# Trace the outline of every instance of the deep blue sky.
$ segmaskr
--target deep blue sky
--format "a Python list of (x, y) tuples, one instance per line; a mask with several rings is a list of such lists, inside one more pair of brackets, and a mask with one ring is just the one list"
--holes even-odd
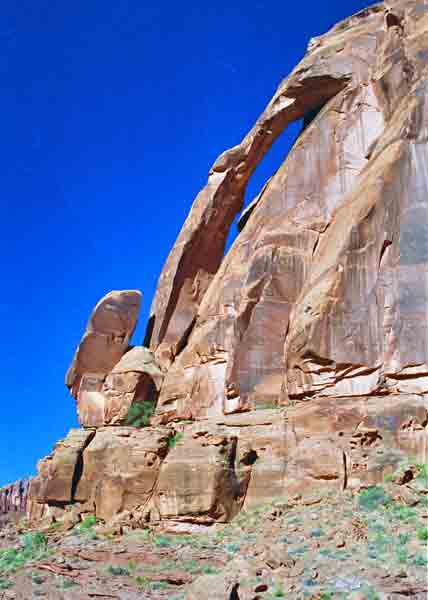
[[(219, 153), (240, 141), (282, 80), (301, 58), (310, 37), (324, 32), (337, 21), (367, 6), (367, 0), (306, 0), (301, 2), (230, 0), (226, 2), (113, 0), (5, 0), (0, 7), (0, 47), (1, 215), (2, 296), (0, 312), (2, 344), (2, 396), (0, 450), (0, 485), (35, 472), (35, 465), (76, 422), (74, 403), (62, 381), (94, 303), (111, 289), (137, 288), (143, 290), (143, 311), (134, 342), (140, 344), (158, 275), (198, 190), (205, 184), (208, 170)], [(250, 182), (249, 197), (255, 194), (263, 182), (278, 167), (298, 131), (297, 123), (276, 145)]]

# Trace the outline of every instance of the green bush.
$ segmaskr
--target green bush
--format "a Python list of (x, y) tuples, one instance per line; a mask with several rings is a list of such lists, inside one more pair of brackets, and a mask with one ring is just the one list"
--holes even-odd
[(92, 540), (97, 539), (97, 535), (93, 528), (97, 523), (96, 517), (93, 515), (88, 515), (78, 524), (76, 525), (75, 529), (76, 533), (84, 535), (87, 538)]
[(132, 560), (130, 560), (127, 567), (130, 573), (133, 574), (138, 568), (138, 564), (136, 561)]
[(158, 534), (153, 538), (154, 545), (161, 548), (168, 547), (172, 546), (174, 543), (174, 539), (169, 536)]
[(80, 531), (83, 531), (88, 530), (95, 526), (97, 522), (96, 517), (93, 515), (89, 515), (85, 517), (84, 518), (78, 526), (77, 526)]
[(57, 581), (57, 586), (59, 589), (66, 590), (79, 585), (77, 582), (72, 579), (65, 577), (60, 577)]
[(392, 512), (392, 516), (398, 519), (398, 520), (408, 522), (417, 517), (417, 513), (416, 510), (410, 507), (400, 505), (400, 504), (393, 503), (390, 507)]
[(215, 568), (210, 565), (203, 565), (202, 568), (202, 573), (206, 575), (216, 574), (219, 573), (218, 569)]
[(414, 559), (414, 563), (415, 565), (420, 567), (424, 567), (428, 566), (428, 558), (426, 555), (418, 553), (415, 557)]
[(144, 576), (136, 576), (135, 579), (136, 584), (141, 588), (144, 589), (148, 587), (150, 583), (150, 579)]
[(125, 424), (131, 426), (138, 428), (148, 426), (150, 422), (150, 418), (153, 416), (155, 407), (154, 403), (148, 400), (141, 402), (134, 402), (130, 407), (127, 415), (125, 420)]
[(360, 508), (363, 510), (371, 511), (387, 505), (391, 503), (391, 497), (385, 493), (385, 491), (382, 486), (378, 485), (374, 485), (369, 487), (361, 492), (358, 499)]
[(179, 441), (183, 438), (183, 433), (179, 432), (175, 432), (173, 436), (168, 439), (168, 445), (169, 449), (170, 449), (174, 448)]
[(428, 541), (428, 527), (421, 527), (423, 528), (419, 528), (417, 532), (417, 536), (420, 541)]
[(24, 566), (27, 562), (42, 559), (49, 555), (46, 537), (41, 532), (30, 532), (21, 537), (21, 548), (9, 548), (0, 551), (0, 576), (14, 573)]
[(130, 571), (128, 568), (119, 566), (109, 565), (108, 565), (106, 569), (106, 572), (114, 576), (128, 576), (130, 575)]

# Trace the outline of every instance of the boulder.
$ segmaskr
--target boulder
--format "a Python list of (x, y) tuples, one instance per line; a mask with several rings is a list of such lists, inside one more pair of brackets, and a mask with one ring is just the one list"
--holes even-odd
[(105, 379), (101, 392), (104, 398), (104, 409), (103, 424), (113, 424), (126, 422), (131, 405), (149, 403), (154, 407), (163, 379), (163, 373), (156, 364), (153, 352), (142, 346), (137, 346), (127, 351)]
[(84, 427), (98, 427), (127, 423), (130, 408), (134, 405), (140, 407), (147, 404), (148, 408), (144, 413), (152, 413), (163, 379), (163, 374), (157, 365), (151, 351), (143, 346), (130, 347), (129, 343), (136, 325), (140, 306), (141, 294), (137, 291), (121, 291), (108, 293), (96, 306), (90, 318), (84, 335), (77, 350), (66, 377), (66, 383), (77, 402), (79, 421)]
[(98, 426), (104, 424), (104, 396), (100, 394), (105, 379), (127, 350), (137, 322), (141, 301), (141, 292), (134, 290), (129, 291), (113, 291), (102, 298), (95, 307), (89, 320), (85, 331), (66, 376), (66, 383), (77, 402), (80, 423), (85, 426)]

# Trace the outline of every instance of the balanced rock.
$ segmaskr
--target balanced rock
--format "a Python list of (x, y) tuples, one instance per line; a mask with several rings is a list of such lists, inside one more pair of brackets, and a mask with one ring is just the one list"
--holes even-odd
[(156, 365), (152, 353), (144, 347), (130, 348), (129, 344), (137, 322), (141, 300), (141, 292), (135, 291), (113, 291), (106, 295), (96, 306), (90, 318), (85, 332), (66, 376), (66, 384), (77, 401), (79, 420), (84, 427), (99, 427), (109, 424), (117, 424), (125, 421), (131, 406), (134, 402), (142, 403), (146, 401), (154, 403), (163, 377), (162, 373)]

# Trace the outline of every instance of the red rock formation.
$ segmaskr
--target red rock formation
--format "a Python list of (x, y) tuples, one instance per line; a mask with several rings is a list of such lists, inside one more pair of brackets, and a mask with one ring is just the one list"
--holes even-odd
[(11, 512), (20, 512), (25, 513), (27, 506), (27, 501), (29, 485), (29, 481), (28, 478), (0, 488), (0, 514), (5, 514)]
[[(40, 516), (40, 510), (64, 510), (72, 505), (106, 520), (126, 510), (139, 522), (162, 519), (177, 527), (186, 522), (205, 524), (230, 519), (244, 506), (313, 487), (354, 489), (381, 480), (385, 471), (410, 456), (426, 462), (428, 442), (428, 178), (426, 174), (428, 129), (427, 100), (428, 14), (422, 0), (388, 0), (351, 17), (310, 43), (307, 55), (283, 83), (253, 128), (240, 144), (220, 156), (210, 171), (208, 182), (196, 200), (161, 275), (153, 304), (149, 332), (151, 352), (144, 347), (128, 348), (139, 310), (139, 292), (114, 292), (97, 304), (66, 380), (77, 402), (81, 424), (89, 429), (71, 432), (42, 463), (31, 487), (31, 515)], [(224, 259), (224, 243), (233, 219), (242, 206), (248, 179), (271, 145), (290, 122), (303, 118), (305, 127), (288, 157), (240, 220), (240, 234)], [(142, 428), (124, 426), (131, 410), (161, 391), (154, 418), (138, 420)]]
[[(378, 393), (427, 392), (428, 370), (427, 312), (428, 308), (428, 223), (426, 163), (426, 25), (420, 1), (377, 4), (311, 42), (307, 56), (280, 88), (272, 102), (290, 103), (278, 119), (282, 126), (320, 104), (325, 104), (302, 133), (284, 164), (266, 185), (243, 229), (203, 295), (185, 304), (195, 322), (186, 344), (170, 368), (161, 393), (158, 411), (163, 420), (216, 415), (251, 409), (258, 405), (286, 403), (291, 399), (308, 399), (315, 396), (344, 397)], [(183, 235), (202, 236), (207, 245), (215, 232), (204, 217), (199, 220), (193, 215), (206, 215), (202, 207), (205, 190), (192, 208), (187, 223), (165, 268), (170, 276), (175, 272), (170, 261), (184, 250)], [(178, 298), (189, 281), (183, 275), (176, 281), (166, 306), (175, 305), (168, 317), (170, 323), (185, 323)], [(164, 336), (155, 335), (152, 343), (159, 353), (174, 356), (177, 342), (168, 328)], [(165, 299), (166, 279), (161, 276), (157, 297)], [(251, 165), (264, 155), (262, 150), (251, 156)], [(158, 322), (163, 314), (156, 299), (155, 312)], [(263, 117), (256, 125), (266, 134)], [(315, 80), (318, 94), (312, 93)], [(206, 211), (212, 205), (205, 200)]]
[(164, 375), (157, 366), (151, 352), (143, 347), (128, 347), (136, 325), (140, 307), (141, 293), (137, 291), (115, 291), (108, 294), (98, 302), (90, 318), (86, 329), (66, 376), (66, 384), (77, 401), (79, 420), (84, 427), (98, 427), (108, 424), (119, 424), (126, 420), (131, 404), (155, 400)]

